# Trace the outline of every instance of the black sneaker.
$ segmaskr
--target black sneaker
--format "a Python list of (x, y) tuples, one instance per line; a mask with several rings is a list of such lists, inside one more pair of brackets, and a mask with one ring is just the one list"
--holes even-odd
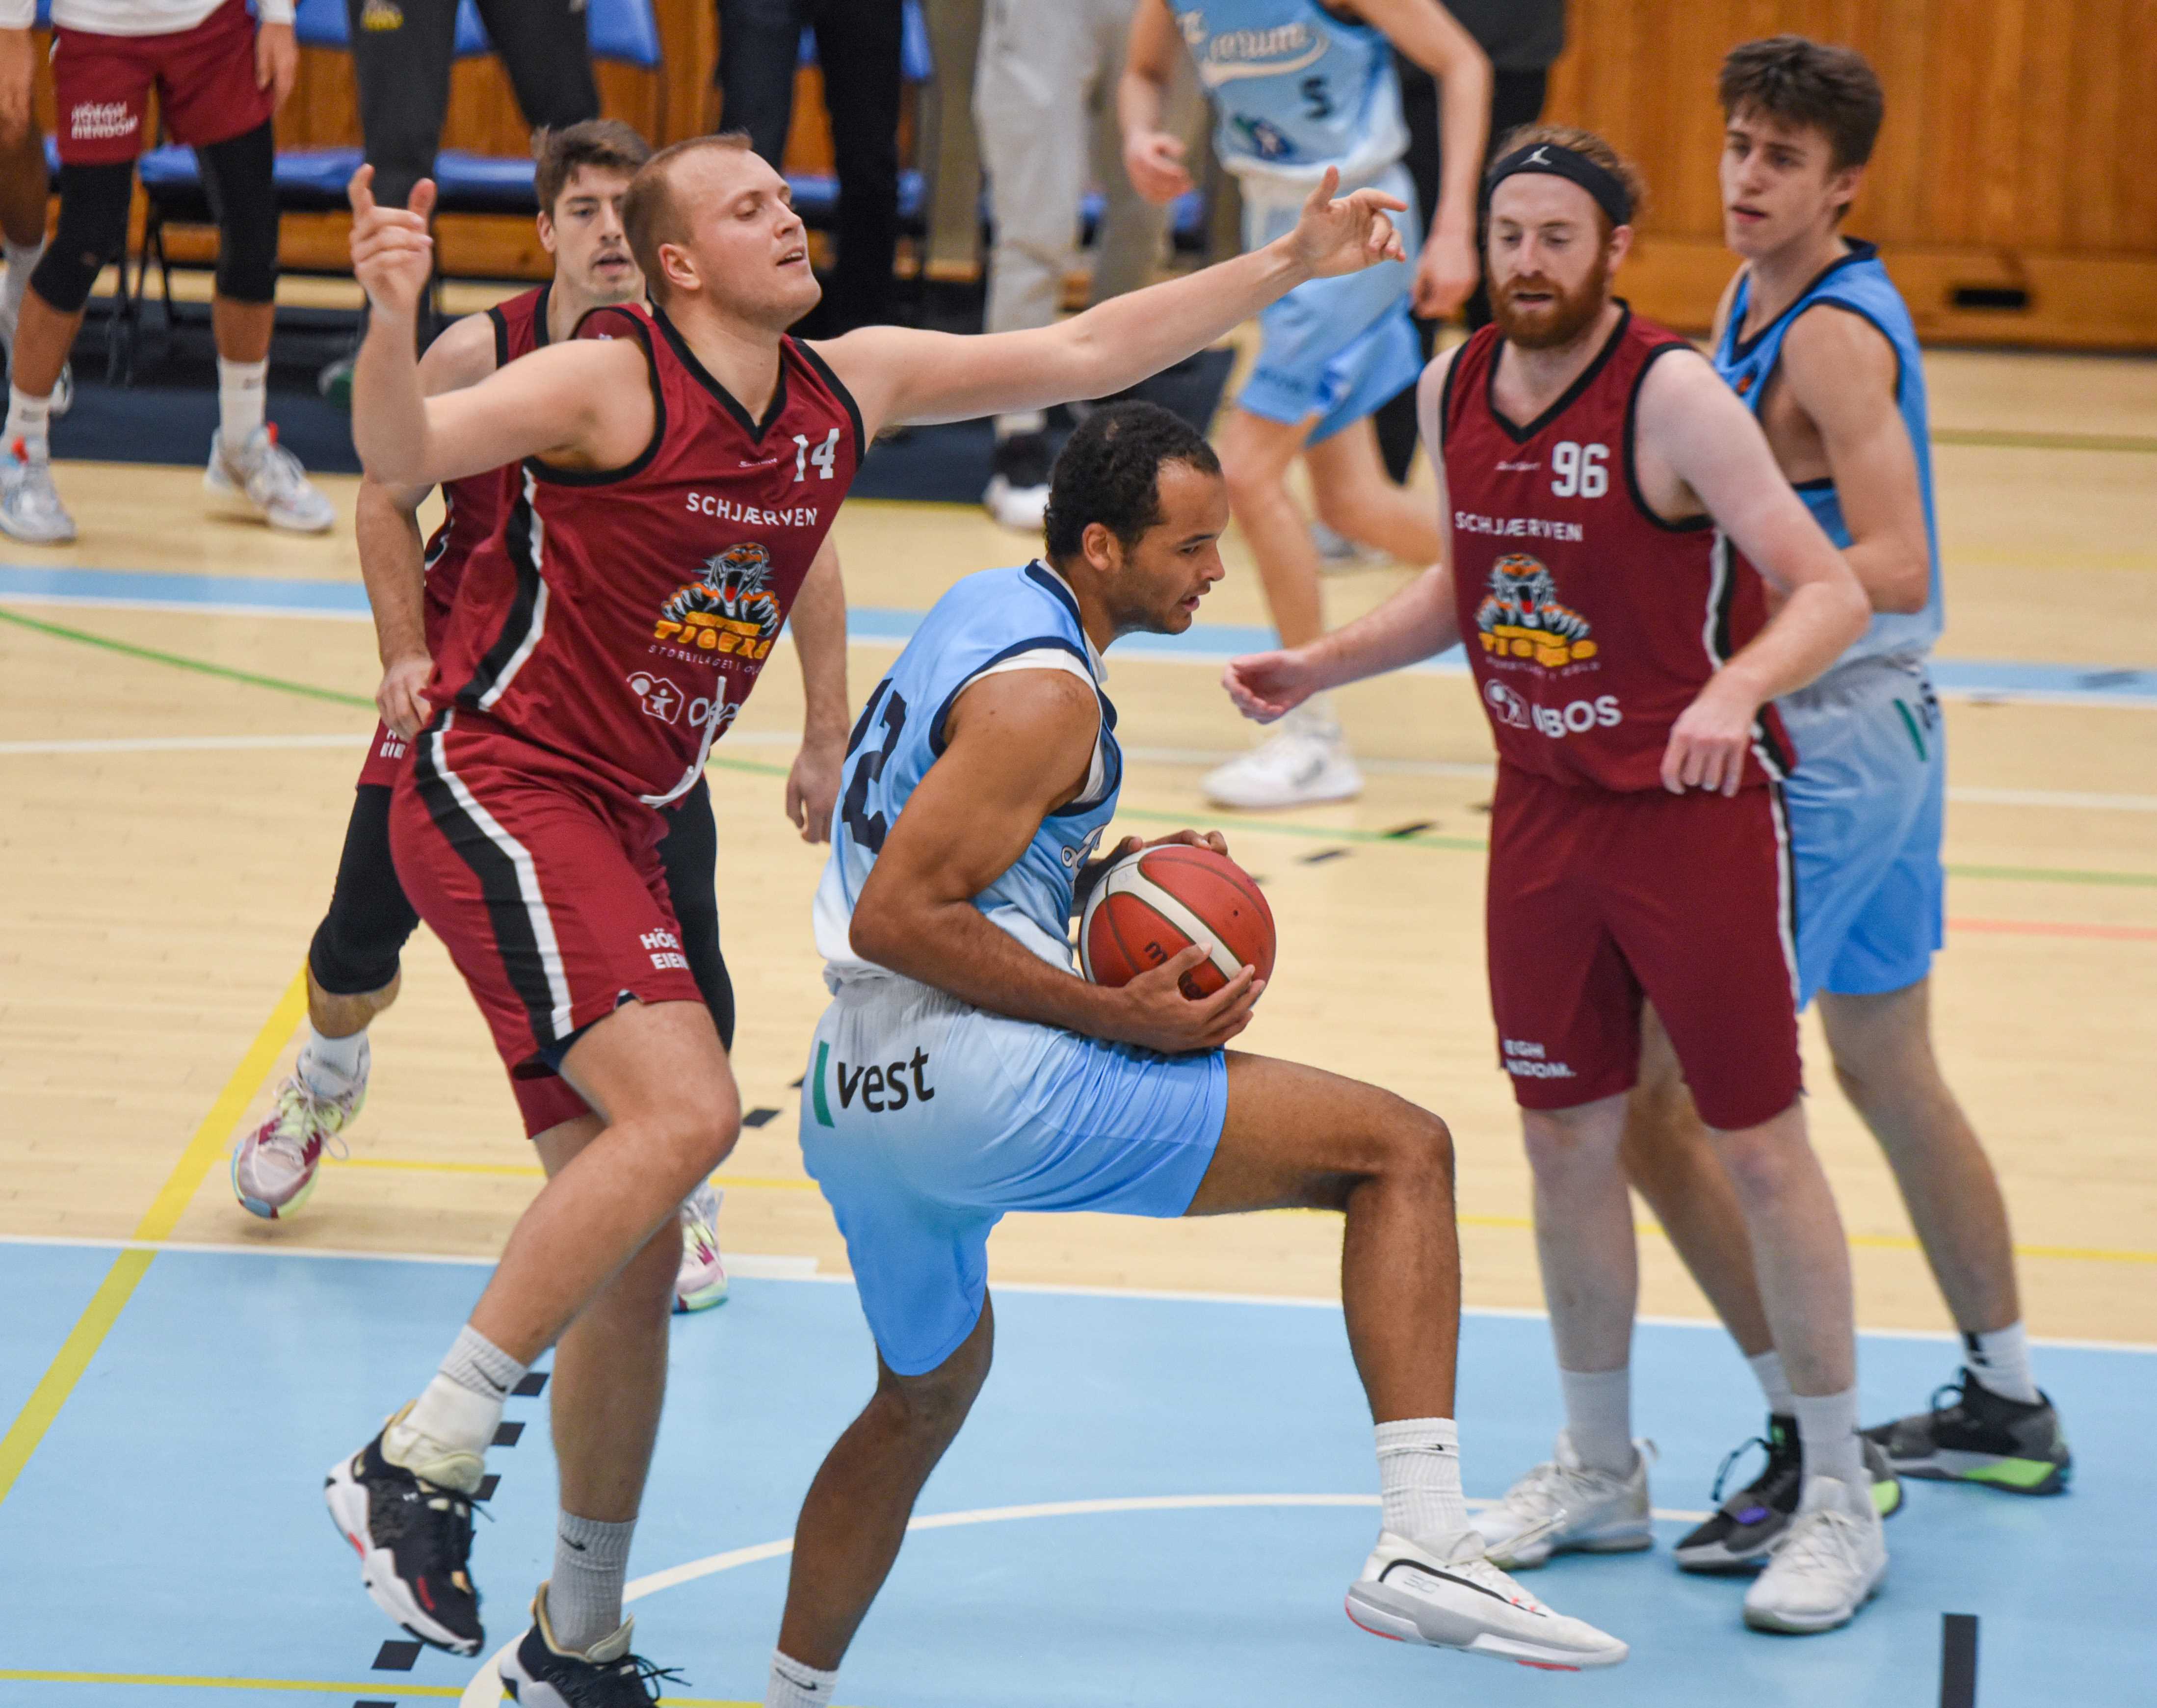
[(629, 1651), (634, 1621), (627, 1618), (616, 1631), (578, 1654), (557, 1649), (546, 1612), (544, 1584), (533, 1603), (534, 1623), (501, 1665), (503, 1690), (523, 1708), (646, 1708), (662, 1700), (660, 1683), (681, 1681), (677, 1673), (662, 1669)]
[(1043, 525), (1053, 460), (1046, 433), (1015, 434), (997, 441), (992, 452), (991, 476), (984, 495), (984, 503), (996, 522), (1017, 531), (1038, 533)]
[(1965, 1368), (1959, 1384), (1943, 1384), (1932, 1397), (1931, 1410), (1866, 1429), (1865, 1437), (1882, 1446), (1897, 1473), (1921, 1479), (1979, 1483), (2009, 1491), (2038, 1495), (2062, 1492), (2072, 1477), (2072, 1456), (2055, 1407), (2042, 1392), (2035, 1402), (2017, 1402), (1991, 1392)]
[[(1768, 1418), (1767, 1436), (1746, 1442), (1727, 1456), (1719, 1470), (1710, 1497), (1718, 1506), (1712, 1516), (1676, 1543), (1673, 1556), (1681, 1570), (1706, 1573), (1753, 1570), (1764, 1564), (1777, 1541), (1791, 1525), (1803, 1489), (1803, 1462), (1796, 1422), (1793, 1417), (1776, 1413)], [(1874, 1506), (1884, 1520), (1900, 1510), (1902, 1500), (1901, 1484), (1883, 1450), (1867, 1440), (1862, 1446)], [(1756, 1445), (1765, 1450), (1768, 1461), (1758, 1478), (1725, 1500), (1722, 1492), (1731, 1470), (1745, 1452)]]
[[(423, 1478), (383, 1457), (381, 1433), (358, 1452), (333, 1466), (326, 1479), (325, 1497), (334, 1522), (360, 1557), (363, 1585), (375, 1603), (411, 1634), (432, 1645), (466, 1657), (478, 1653), (483, 1642), (478, 1593), (468, 1573), (476, 1496)], [(444, 1465), (462, 1471), (453, 1459)]]

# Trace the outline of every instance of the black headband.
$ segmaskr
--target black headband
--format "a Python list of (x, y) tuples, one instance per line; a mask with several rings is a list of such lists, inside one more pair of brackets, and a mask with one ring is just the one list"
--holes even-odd
[(1486, 209), (1497, 186), (1506, 178), (1523, 172), (1540, 172), (1563, 177), (1584, 188), (1615, 227), (1629, 224), (1633, 210), (1631, 198), (1619, 177), (1588, 156), (1554, 142), (1538, 142), (1520, 147), (1493, 163), (1484, 178), (1483, 198)]

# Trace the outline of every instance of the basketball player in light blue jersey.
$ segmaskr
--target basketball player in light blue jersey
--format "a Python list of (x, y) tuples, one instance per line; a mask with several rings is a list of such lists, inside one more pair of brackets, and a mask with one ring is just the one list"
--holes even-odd
[[(1068, 930), (1116, 804), (1123, 769), (1100, 653), (1128, 632), (1183, 632), (1223, 568), (1217, 545), (1229, 512), (1218, 460), (1195, 430), (1157, 406), (1128, 403), (1094, 411), (1066, 445), (1053, 474), (1045, 561), (968, 576), (939, 599), (869, 700), (853, 733), (814, 921), (833, 1000), (815, 1031), (801, 1102), (803, 1156), (835, 1212), (879, 1359), (874, 1397), (825, 1459), (801, 1515), (767, 1708), (827, 1708), (841, 1659), (895, 1558), (918, 1492), (964, 1422), (989, 1370), (993, 1331), (986, 1272), (987, 1236), (1006, 1212), (1102, 1211), (1163, 1218), (1295, 1206), (1346, 1212), (1342, 1289), (1348, 1340), (1373, 1414), (1382, 1495), (1382, 1536), (1347, 1597), (1351, 1618), (1377, 1634), (1542, 1666), (1588, 1669), (1623, 1660), (1624, 1643), (1549, 1609), (1489, 1563), (1464, 1510), (1453, 1407), (1459, 1291), (1449, 1137), (1442, 1121), (1386, 1091), (1315, 1069), (1223, 1049), (1245, 1026), (1261, 989), (1247, 965), (1212, 997), (1187, 999), (1178, 980), (1207, 954), (1197, 945), (1115, 990), (1075, 973)], [(1166, 838), (1221, 849), (1218, 836)]]
[[(1477, 281), (1476, 203), (1492, 84), (1488, 59), (1437, 0), (1140, 0), (1120, 102), (1127, 170), (1142, 194), (1163, 202), (1190, 188), (1180, 142), (1162, 130), (1161, 114), (1177, 59), (1187, 50), (1216, 108), (1215, 152), (1240, 185), (1247, 248), (1264, 244), (1292, 225), (1302, 199), (1330, 166), (1350, 185), (1377, 187), (1406, 203), (1398, 224), (1410, 260), (1290, 293), (1259, 317), (1262, 347), (1219, 436), (1233, 514), (1256, 558), (1269, 609), (1285, 648), (1315, 641), (1324, 630), (1318, 553), (1285, 477), (1299, 455), (1305, 460), (1320, 519), (1336, 532), (1417, 568), (1436, 560), (1441, 544), (1433, 507), (1387, 477), (1371, 416), (1419, 374), (1422, 352), (1408, 311), (1442, 318), (1467, 298)], [(1216, 804), (1255, 810), (1350, 798), (1363, 785), (1329, 703), (1321, 695), (1288, 714), (1260, 746), (1207, 775), (1203, 789)], [(1429, 70), (1442, 86), (1443, 173), (1439, 203), (1422, 246), (1413, 182), (1401, 159), (1409, 142), (1392, 55), (1398, 51)]]
[[(1907, 310), (1871, 244), (1841, 234), (1883, 113), (1879, 83), (1858, 53), (1787, 35), (1742, 44), (1725, 61), (1719, 89), (1727, 118), (1721, 175), (1727, 242), (1744, 260), (1718, 311), (1714, 361), (1759, 419), (1781, 466), (1871, 594), (1876, 614), (1867, 631), (1827, 675), (1779, 703), (1799, 760), (1784, 786), (1794, 867), (1800, 1001), (1817, 997), (1838, 1080), (1882, 1146), (1967, 1350), (1961, 1386), (1943, 1390), (1932, 1410), (1866, 1431), (1898, 1473), (2042, 1494), (2065, 1488), (2072, 1462), (2056, 1412), (2031, 1376), (2005, 1208), (1993, 1169), (1934, 1060), (1929, 1026), (1929, 965), (1943, 939), (1943, 726), (1926, 667), (1943, 619), (1922, 357)], [(1660, 1027), (1651, 1034), (1628, 1127), (1628, 1169), (1759, 1374), (1771, 1410), (1767, 1471), (1677, 1547), (1680, 1564), (1711, 1571), (1757, 1564), (1786, 1525), (1799, 1475), (1788, 1386), (1768, 1336), (1737, 1202), (1713, 1158)]]

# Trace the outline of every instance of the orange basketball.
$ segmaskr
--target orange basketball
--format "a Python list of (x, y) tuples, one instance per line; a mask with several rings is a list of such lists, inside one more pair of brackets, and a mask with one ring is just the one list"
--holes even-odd
[(1208, 949), (1211, 959), (1187, 973), (1180, 982), (1186, 995), (1197, 999), (1219, 991), (1242, 965), (1253, 965), (1259, 980), (1271, 977), (1277, 940), (1269, 907), (1256, 884), (1233, 861), (1207, 848), (1172, 844), (1141, 850), (1115, 862), (1099, 879), (1081, 915), (1079, 944), (1082, 970), (1088, 980), (1107, 987), (1120, 986), (1139, 973), (1162, 964), (1195, 942)]

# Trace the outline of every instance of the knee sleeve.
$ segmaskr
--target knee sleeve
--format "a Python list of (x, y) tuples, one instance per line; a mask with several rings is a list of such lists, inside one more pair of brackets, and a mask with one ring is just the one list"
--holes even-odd
[(270, 124), (266, 122), (244, 135), (197, 148), (206, 191), (220, 231), (216, 283), (218, 294), (234, 301), (258, 304), (274, 302), (278, 268), (279, 219), (274, 180), (274, 144)]
[(61, 209), (55, 234), (32, 275), (32, 286), (48, 305), (64, 314), (77, 314), (87, 301), (100, 270), (125, 250), (133, 177), (131, 162), (86, 166), (63, 164), (60, 175)]
[(687, 797), (667, 812), (668, 829), (660, 849), (675, 916), (682, 932), (683, 951), (724, 1047), (731, 1052), (735, 1022), (734, 995), (721, 949), (715, 889), (716, 834), (707, 785), (702, 778)]
[(335, 995), (358, 995), (381, 990), (398, 975), (401, 949), (418, 924), (418, 918), (398, 882), (390, 851), (389, 815), (392, 790), (384, 785), (358, 787), (330, 906), (311, 944), (308, 961), (316, 983), (322, 990)]

